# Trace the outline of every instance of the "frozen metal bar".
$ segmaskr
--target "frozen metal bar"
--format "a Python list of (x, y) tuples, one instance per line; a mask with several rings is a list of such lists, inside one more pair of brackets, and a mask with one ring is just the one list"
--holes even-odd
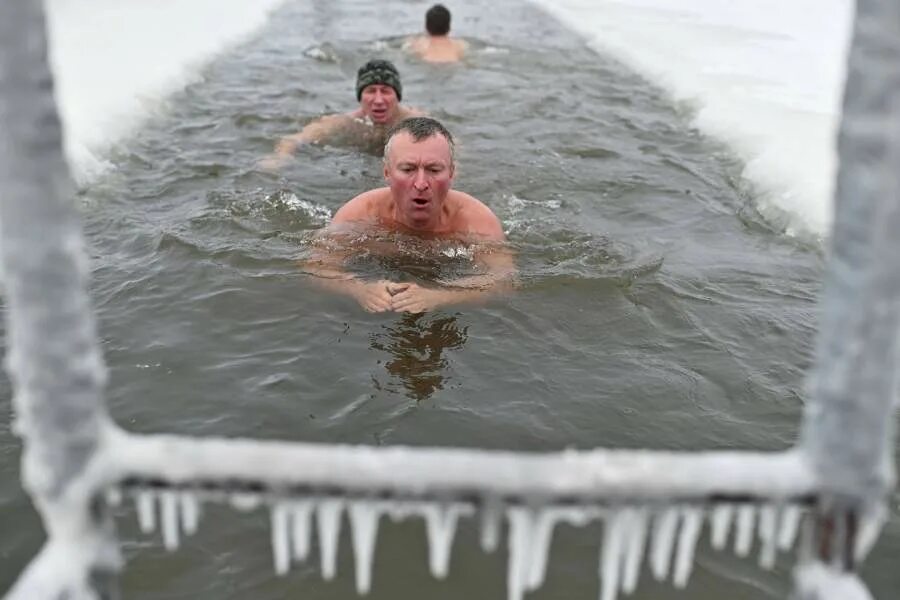
[(886, 498), (894, 483), (894, 410), (900, 362), (900, 271), (897, 260), (900, 255), (900, 4), (894, 0), (858, 0), (850, 54), (838, 146), (840, 159), (835, 198), (835, 217), (823, 299), (816, 362), (809, 379), (810, 394), (799, 446), (807, 452), (823, 486), (818, 519), (809, 550), (810, 560), (798, 570), (798, 595), (805, 600), (867, 597), (862, 585), (849, 585), (842, 593), (834, 583), (843, 576), (847, 582), (860, 583), (847, 573), (866, 552), (880, 529)]
[(894, 482), (892, 414), (900, 371), (900, 272), (897, 261), (900, 256), (900, 3), (890, 0), (859, 0), (849, 65), (839, 143), (840, 164), (837, 182), (836, 212), (824, 292), (815, 367), (810, 375), (810, 396), (800, 443), (821, 475), (826, 491), (859, 506), (881, 501)]
[(168, 487), (203, 490), (227, 490), (282, 494), (325, 494), (412, 499), (477, 500), (487, 497), (513, 502), (563, 503), (653, 501), (661, 502), (698, 501), (777, 501), (810, 502), (819, 486), (801, 453), (698, 452), (694, 453), (612, 450), (566, 451), (555, 453), (531, 453), (450, 448), (330, 445), (230, 439), (201, 439), (167, 435), (140, 436), (127, 434), (115, 442), (116, 479), (126, 487)]
[(86, 473), (96, 467), (106, 417), (101, 400), (105, 374), (85, 285), (87, 269), (73, 187), (62, 152), (61, 129), (54, 99), (52, 77), (48, 64), (44, 17), (41, 3), (36, 0), (3, 0), (0, 4), (0, 233), (8, 341), (6, 367), (14, 388), (15, 430), (23, 439), (22, 479), (43, 519), (49, 541), (7, 597), (12, 598), (98, 598), (98, 582), (118, 565), (118, 553), (110, 535), (111, 524), (96, 501)]

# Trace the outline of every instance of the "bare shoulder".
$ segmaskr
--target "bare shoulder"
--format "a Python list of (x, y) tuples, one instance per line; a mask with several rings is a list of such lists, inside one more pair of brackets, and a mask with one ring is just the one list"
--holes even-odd
[(360, 194), (349, 201), (339, 209), (332, 219), (332, 224), (347, 223), (365, 221), (363, 222), (376, 221), (383, 211), (383, 207), (389, 199), (390, 195), (390, 189), (385, 187), (372, 190)]
[(427, 40), (424, 36), (418, 35), (407, 37), (404, 43), (404, 48), (410, 50), (414, 52), (422, 52), (427, 44)]
[(310, 122), (302, 129), (300, 133), (294, 136), (298, 141), (315, 142), (319, 142), (339, 128), (346, 124), (350, 119), (346, 114), (333, 114), (323, 116)]
[(423, 110), (415, 107), (407, 106), (403, 106), (402, 109), (403, 113), (401, 118), (405, 119), (413, 117), (424, 117), (429, 115)]
[(458, 208), (456, 218), (459, 228), (469, 233), (484, 237), (488, 240), (501, 241), (506, 239), (501, 222), (494, 212), (486, 205), (475, 197), (463, 192), (452, 189), (451, 193), (454, 201)]
[(352, 121), (354, 117), (354, 113), (341, 113), (337, 114), (326, 115), (310, 123), (310, 125), (315, 125), (325, 130), (329, 130), (330, 131), (346, 125)]

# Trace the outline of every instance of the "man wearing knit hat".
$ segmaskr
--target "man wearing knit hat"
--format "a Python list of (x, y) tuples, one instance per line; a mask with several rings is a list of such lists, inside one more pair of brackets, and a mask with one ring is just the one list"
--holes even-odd
[(276, 145), (275, 154), (265, 159), (260, 163), (263, 168), (271, 169), (282, 165), (296, 150), (299, 145), (306, 143), (320, 144), (340, 141), (379, 152), (383, 147), (386, 133), (390, 127), (406, 118), (423, 115), (422, 111), (400, 104), (403, 90), (398, 70), (389, 60), (373, 59), (358, 69), (356, 92), (359, 108), (351, 112), (324, 116), (308, 124), (298, 133), (284, 138)]

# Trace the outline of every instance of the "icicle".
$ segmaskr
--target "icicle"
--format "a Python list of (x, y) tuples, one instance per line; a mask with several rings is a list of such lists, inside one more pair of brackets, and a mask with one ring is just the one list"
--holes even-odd
[(554, 528), (557, 517), (553, 509), (540, 510), (534, 520), (532, 534), (530, 538), (531, 553), (526, 575), (525, 591), (533, 591), (540, 587), (545, 578), (547, 562)]
[(351, 525), (352, 541), (354, 549), (356, 573), (356, 584), (358, 594), (366, 594), (370, 591), (373, 556), (377, 537), (378, 520), (380, 516), (380, 512), (377, 506), (371, 501), (358, 501), (351, 504), (348, 511)]
[(738, 507), (737, 524), (737, 528), (735, 540), (735, 551), (738, 556), (748, 556), (752, 545), (755, 516), (755, 507), (751, 504), (745, 504)]
[(284, 575), (289, 571), (290, 565), (290, 557), (289, 548), (290, 544), (289, 535), (289, 517), (287, 508), (283, 502), (276, 502), (271, 509), (271, 540), (273, 552), (274, 567), (276, 575)]
[(794, 543), (796, 537), (801, 516), (801, 510), (798, 506), (788, 505), (782, 509), (777, 543), (780, 550), (785, 551), (789, 550)]
[(639, 578), (641, 562), (643, 558), (646, 541), (648, 517), (648, 511), (643, 508), (630, 509), (630, 519), (627, 525), (626, 540), (625, 562), (623, 576), (622, 591), (627, 594), (633, 593), (637, 586)]
[(455, 534), (458, 514), (456, 509), (451, 505), (440, 505), (428, 504), (423, 506), (423, 510), (426, 523), (429, 547), (429, 564), (432, 575), (441, 580), (447, 576), (453, 539)]
[(156, 526), (155, 499), (155, 492), (142, 490), (137, 492), (136, 503), (139, 524), (141, 532), (146, 534), (154, 531)]
[(397, 522), (413, 517), (424, 517), (426, 509), (427, 503), (421, 502), (406, 502), (404, 503), (392, 502), (387, 504), (386, 512), (392, 521)]
[(310, 519), (313, 506), (311, 501), (297, 501), (292, 506), (292, 547), (294, 558), (300, 561), (306, 560), (309, 554), (310, 544)]
[(230, 497), (231, 504), (235, 509), (246, 512), (256, 509), (262, 503), (262, 499), (258, 494), (250, 493), (233, 493)]
[(615, 600), (619, 587), (620, 574), (624, 557), (625, 543), (625, 530), (628, 524), (628, 516), (626, 510), (613, 510), (608, 516), (604, 524), (604, 532), (601, 553), (600, 571), (601, 587), (600, 600)]
[(482, 509), (481, 516), (481, 532), (480, 539), (481, 547), (484, 552), (494, 552), (497, 548), (499, 544), (500, 526), (500, 508), (493, 502), (487, 501)]
[(734, 512), (734, 507), (730, 504), (722, 504), (714, 507), (712, 511), (711, 520), (712, 529), (711, 542), (712, 547), (717, 550), (722, 550), (726, 546), (729, 531), (733, 520)]
[(341, 516), (343, 505), (342, 501), (335, 499), (324, 499), (319, 502), (317, 509), (318, 532), (321, 557), (321, 566), (323, 578), (327, 580), (333, 579), (336, 573), (336, 564)]
[(119, 488), (114, 486), (107, 489), (105, 496), (106, 502), (109, 506), (113, 507), (117, 507), (121, 505), (122, 501), (122, 493)]
[(531, 545), (531, 537), (533, 530), (533, 518), (529, 509), (518, 507), (510, 507), (507, 512), (507, 518), (509, 522), (508, 539), (508, 562), (507, 583), (509, 600), (521, 600), (524, 593), (527, 576), (527, 570), (530, 566), (528, 560), (528, 550)]
[(759, 537), (761, 541), (761, 546), (759, 562), (760, 566), (766, 569), (771, 569), (774, 567), (776, 558), (776, 548), (777, 508), (772, 505), (765, 505), (760, 509), (759, 524)]
[(604, 515), (598, 509), (582, 507), (569, 507), (567, 508), (558, 508), (554, 509), (557, 521), (564, 521), (576, 527), (580, 527), (584, 526), (593, 519), (601, 518)]
[(654, 521), (651, 554), (651, 566), (654, 577), (658, 580), (664, 580), (668, 576), (671, 557), (678, 521), (678, 511), (674, 508), (667, 508), (657, 514)]
[(169, 491), (160, 493), (161, 510), (162, 534), (164, 546), (167, 550), (173, 551), (178, 547), (179, 539), (179, 530), (178, 499), (175, 492)]
[(855, 559), (859, 562), (863, 560), (877, 540), (884, 524), (888, 517), (888, 510), (885, 505), (879, 503), (871, 507), (860, 515), (860, 521), (857, 531), (856, 539), (853, 550)]
[(182, 492), (180, 495), (180, 508), (182, 528), (185, 534), (190, 535), (194, 534), (197, 530), (199, 518), (199, 504), (196, 496), (190, 492)]
[(674, 585), (679, 588), (685, 588), (692, 570), (695, 549), (702, 525), (703, 511), (698, 508), (685, 508), (682, 513), (682, 525), (678, 541), (673, 579)]

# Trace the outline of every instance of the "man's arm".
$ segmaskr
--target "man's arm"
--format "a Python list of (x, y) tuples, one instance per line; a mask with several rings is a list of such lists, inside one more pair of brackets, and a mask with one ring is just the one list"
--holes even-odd
[(482, 274), (457, 278), (438, 287), (426, 287), (413, 283), (405, 283), (388, 289), (394, 293), (392, 300), (392, 309), (397, 312), (405, 312), (418, 313), (436, 309), (443, 306), (484, 302), (493, 297), (510, 291), (514, 288), (516, 271), (512, 252), (507, 246), (499, 246), (477, 252), (476, 259), (486, 271)]
[(258, 163), (259, 167), (265, 170), (276, 170), (289, 161), (300, 145), (308, 143), (322, 143), (340, 127), (347, 118), (343, 115), (329, 115), (316, 120), (308, 124), (298, 133), (283, 137), (276, 145), (273, 153), (264, 158)]
[(509, 290), (517, 272), (513, 255), (507, 244), (506, 236), (500, 221), (488, 207), (474, 198), (470, 208), (469, 224), (470, 234), (481, 243), (474, 260), (485, 270), (484, 274), (459, 278), (447, 285), (457, 288), (473, 288), (496, 292)]
[(339, 209), (331, 223), (319, 236), (311, 257), (301, 264), (307, 273), (314, 276), (317, 285), (332, 292), (352, 297), (368, 312), (384, 312), (392, 309), (391, 301), (394, 290), (391, 283), (387, 281), (364, 282), (345, 270), (344, 266), (352, 251), (348, 245), (344, 232), (351, 231), (353, 225), (372, 221), (373, 199), (381, 189), (359, 195)]
[(362, 282), (342, 267), (349, 256), (349, 249), (324, 248), (314, 251), (313, 256), (302, 264), (306, 272), (314, 276), (316, 284), (327, 290), (352, 297), (368, 312), (382, 312), (389, 311), (419, 313), (450, 305), (483, 302), (497, 295), (511, 291), (515, 284), (516, 268), (511, 250), (507, 246), (498, 245), (484, 249), (475, 256), (484, 269), (485, 273), (457, 279), (437, 287), (427, 287), (412, 283), (398, 283), (381, 280), (373, 282)]
[(306, 273), (313, 276), (313, 280), (316, 285), (331, 292), (351, 297), (357, 301), (363, 309), (369, 312), (385, 312), (392, 309), (390, 283), (386, 281), (365, 282), (358, 279), (351, 273), (347, 272), (344, 267), (351, 251), (338, 233), (326, 231), (319, 237), (310, 257), (300, 264)]
[(357, 301), (363, 309), (369, 312), (385, 312), (392, 309), (391, 283), (387, 281), (364, 282), (358, 279), (352, 274), (344, 270), (343, 265), (347, 256), (347, 252), (330, 252), (326, 253), (314, 252), (313, 256), (303, 263), (303, 268), (308, 274), (313, 275), (316, 285), (331, 292), (351, 297)]

